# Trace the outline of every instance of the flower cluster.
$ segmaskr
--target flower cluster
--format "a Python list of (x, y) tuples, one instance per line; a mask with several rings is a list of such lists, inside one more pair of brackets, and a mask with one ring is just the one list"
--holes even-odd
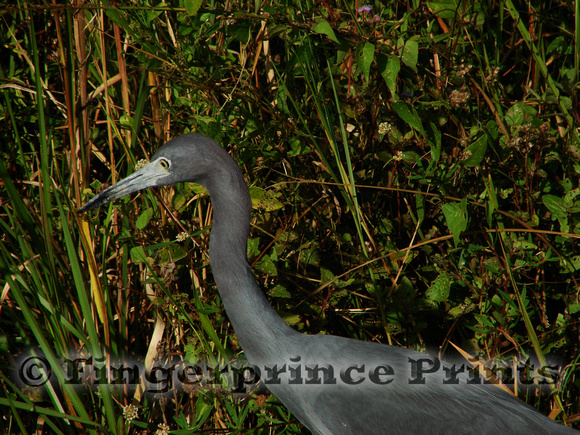
[(185, 241), (188, 237), (188, 233), (186, 232), (181, 232), (176, 236), (176, 240), (179, 242)]
[(391, 124), (387, 122), (381, 122), (379, 125), (378, 130), (379, 134), (384, 135), (390, 132), (392, 128)]
[(370, 5), (365, 5), (361, 7), (356, 11), (360, 14), (366, 14), (366, 18), (368, 18), (371, 23), (376, 23), (381, 21), (381, 18), (376, 14), (373, 15), (372, 10), (372, 6)]
[(130, 405), (124, 406), (123, 409), (123, 417), (129, 422), (133, 421), (134, 420), (138, 417), (138, 411), (137, 407), (131, 404)]
[(146, 159), (141, 159), (136, 163), (135, 168), (136, 171), (143, 168), (144, 167), (149, 163)]
[(460, 107), (464, 105), (470, 98), (470, 93), (464, 90), (454, 90), (450, 93), (449, 97), (449, 101), (451, 106), (456, 107)]
[(162, 423), (158, 425), (158, 428), (156, 432), (155, 431), (155, 435), (168, 435), (170, 428), (168, 425)]

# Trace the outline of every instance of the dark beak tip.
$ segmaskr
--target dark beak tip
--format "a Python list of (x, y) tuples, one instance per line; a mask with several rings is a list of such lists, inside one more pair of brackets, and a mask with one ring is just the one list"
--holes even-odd
[(83, 205), (77, 210), (77, 213), (80, 214), (87, 212), (89, 210), (96, 208), (100, 206), (100, 204), (96, 204), (91, 200), (90, 200)]

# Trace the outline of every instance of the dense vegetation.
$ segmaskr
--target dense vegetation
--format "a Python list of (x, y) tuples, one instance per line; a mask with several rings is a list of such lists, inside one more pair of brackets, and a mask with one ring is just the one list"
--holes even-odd
[[(242, 398), (219, 388), (189, 389), (154, 395), (134, 388), (99, 386), (97, 367), (135, 361), (168, 367), (177, 362), (238, 358), (241, 352), (213, 283), (207, 253), (211, 216), (210, 199), (198, 185), (182, 185), (136, 195), (80, 217), (75, 211), (104, 186), (132, 173), (138, 161), (149, 157), (169, 138), (192, 131), (208, 135), (223, 145), (238, 162), (250, 186), (255, 207), (248, 253), (258, 281), (281, 316), (298, 330), (311, 334), (333, 334), (428, 351), (446, 358), (459, 357), (457, 347), (496, 369), (551, 366), (552, 380), (545, 389), (523, 388), (532, 378), (551, 379), (534, 371), (504, 381), (524, 400), (555, 419), (580, 427), (580, 359), (579, 343), (580, 131), (577, 96), (580, 72), (580, 5), (570, 1), (463, 0), (359, 2), (337, 1), (204, 1), (62, 2), (54, 1), (0, 5), (2, 21), (0, 64), (0, 206), (0, 432), (27, 433), (44, 430), (59, 433), (185, 433), (185, 428), (207, 433), (252, 432), (299, 433), (303, 428), (273, 397), (255, 392)], [(40, 362), (52, 368), (49, 384), (38, 367)]]

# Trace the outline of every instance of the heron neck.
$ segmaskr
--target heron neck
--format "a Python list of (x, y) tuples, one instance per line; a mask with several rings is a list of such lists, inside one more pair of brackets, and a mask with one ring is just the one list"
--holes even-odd
[(280, 341), (284, 334), (296, 333), (282, 320), (269, 303), (254, 277), (247, 260), (247, 242), (250, 224), (251, 201), (247, 186), (237, 167), (235, 173), (227, 172), (228, 182), (224, 184), (224, 174), (219, 175), (220, 182), (215, 184), (207, 183), (206, 187), (210, 193), (213, 209), (213, 224), (210, 240), (210, 258), (212, 271), (229, 319), (233, 326), (240, 344), (250, 362), (259, 360), (260, 356), (270, 354), (273, 346)]

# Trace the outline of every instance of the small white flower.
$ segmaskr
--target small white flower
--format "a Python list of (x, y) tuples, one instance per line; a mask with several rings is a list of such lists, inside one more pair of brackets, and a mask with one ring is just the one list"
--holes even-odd
[(189, 236), (187, 232), (181, 232), (176, 236), (176, 240), (180, 242), (185, 241), (188, 237)]
[(379, 130), (379, 134), (384, 135), (390, 132), (392, 128), (391, 124), (387, 122), (381, 122), (379, 125), (378, 132)]
[(169, 426), (163, 423), (162, 423), (158, 425), (158, 428), (156, 432), (155, 431), (155, 435), (168, 435), (168, 432), (170, 428)]
[(458, 68), (457, 70), (457, 74), (461, 77), (463, 77), (468, 74), (469, 74), (473, 67), (472, 65), (468, 64), (461, 63)]
[(404, 159), (404, 153), (401, 151), (397, 151), (397, 152), (393, 157), (394, 160), (396, 161), (400, 161)]
[(149, 163), (146, 159), (142, 159), (138, 161), (135, 166), (135, 170), (138, 170), (142, 168), (148, 164)]
[(138, 411), (137, 407), (131, 404), (130, 405), (124, 406), (123, 409), (123, 416), (129, 423), (138, 417)]

